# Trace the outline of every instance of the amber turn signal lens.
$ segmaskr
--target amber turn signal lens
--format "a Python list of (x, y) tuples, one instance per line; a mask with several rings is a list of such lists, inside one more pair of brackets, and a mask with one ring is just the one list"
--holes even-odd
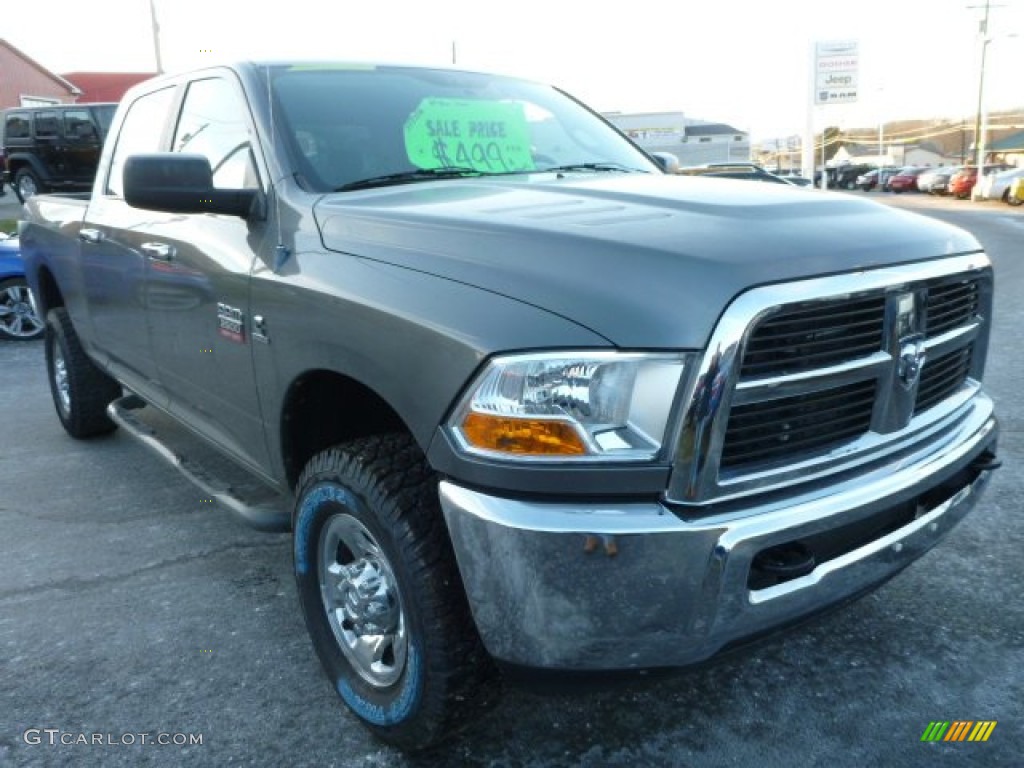
[(576, 429), (569, 423), (562, 421), (502, 417), (470, 411), (463, 422), (461, 431), (466, 440), (476, 449), (522, 455), (580, 455), (586, 453), (586, 448)]

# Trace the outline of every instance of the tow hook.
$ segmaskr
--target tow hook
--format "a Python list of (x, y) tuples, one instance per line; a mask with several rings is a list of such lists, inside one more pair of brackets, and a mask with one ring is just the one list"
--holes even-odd
[(970, 469), (980, 472), (983, 471), (992, 471), (1001, 467), (1003, 463), (992, 450), (986, 450), (975, 459), (970, 465)]
[(759, 589), (788, 581), (812, 573), (816, 564), (813, 552), (801, 542), (789, 542), (762, 551), (755, 556), (751, 565), (750, 585), (751, 589)]

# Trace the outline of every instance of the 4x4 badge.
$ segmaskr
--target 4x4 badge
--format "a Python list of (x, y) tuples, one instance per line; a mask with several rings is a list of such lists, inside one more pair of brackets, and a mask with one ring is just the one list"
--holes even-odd
[(239, 308), (233, 307), (224, 303), (217, 303), (218, 334), (222, 337), (237, 343), (245, 343), (244, 312)]

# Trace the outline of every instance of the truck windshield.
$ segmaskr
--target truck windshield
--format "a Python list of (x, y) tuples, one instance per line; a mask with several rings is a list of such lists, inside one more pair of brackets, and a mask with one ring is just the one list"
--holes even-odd
[(413, 68), (330, 65), (308, 65), (271, 68), (275, 119), (303, 184), (319, 192), (453, 177), (526, 173), (557, 169), (584, 172), (630, 171), (659, 173), (657, 166), (593, 112), (555, 88), (518, 79), (467, 72)]

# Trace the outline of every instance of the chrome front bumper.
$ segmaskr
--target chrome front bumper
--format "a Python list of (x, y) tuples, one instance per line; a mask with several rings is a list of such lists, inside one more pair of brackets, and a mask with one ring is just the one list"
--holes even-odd
[[(815, 490), (692, 521), (682, 520), (660, 503), (543, 503), (494, 497), (444, 481), (440, 485), (440, 499), (477, 627), (489, 652), (499, 660), (531, 667), (571, 670), (603, 670), (685, 665), (706, 659), (730, 643), (786, 623), (853, 596), (886, 580), (932, 547), (974, 506), (992, 471), (976, 468), (979, 456), (994, 449), (998, 430), (989, 398), (980, 395), (946, 438), (900, 461)], [(754, 557), (765, 549), (826, 534), (905, 504), (916, 504), (914, 518), (896, 529), (821, 563), (804, 575), (763, 588), (750, 588), (749, 579)]]

